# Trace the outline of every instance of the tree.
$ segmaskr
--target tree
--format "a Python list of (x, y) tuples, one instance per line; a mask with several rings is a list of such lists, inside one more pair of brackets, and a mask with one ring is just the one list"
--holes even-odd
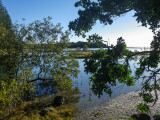
[(87, 44), (90, 45), (94, 45), (99, 47), (103, 47), (104, 46), (109, 47), (107, 46), (104, 44), (103, 45), (104, 40), (102, 40), (102, 37), (95, 33), (95, 34), (89, 36), (87, 40), (88, 41)]
[(49, 94), (54, 93), (58, 90), (68, 90), (72, 89), (72, 81), (71, 77), (77, 77), (78, 71), (78, 63), (75, 59), (71, 57), (70, 53), (65, 52), (62, 50), (69, 46), (69, 38), (70, 32), (68, 31), (63, 32), (60, 24), (54, 25), (51, 21), (51, 17), (47, 17), (49, 18), (44, 18), (42, 22), (38, 20), (28, 25), (28, 32), (24, 40), (25, 42), (26, 40), (26, 44), (25, 46), (26, 52), (24, 52), (24, 60), (22, 65), (22, 69), (26, 68), (33, 69), (34, 67), (38, 67), (37, 74), (35, 74), (34, 79), (30, 79), (29, 83), (30, 82), (37, 82), (43, 91), (44, 91)]
[[(69, 95), (66, 97), (75, 97), (69, 94), (75, 94), (73, 87), (72, 89), (73, 84), (72, 81), (72, 77), (77, 77), (78, 71), (79, 73), (78, 66), (78, 62), (74, 59), (70, 53), (65, 53), (64, 48), (68, 47), (69, 43), (69, 38), (70, 32), (68, 31), (63, 32), (60, 24), (55, 25), (51, 22), (51, 18), (50, 17), (42, 19), (42, 21), (38, 20), (26, 26), (23, 24), (17, 24), (13, 25), (13, 29), (15, 38), (14, 40), (18, 42), (17, 48), (10, 48), (13, 52), (7, 53), (1, 57), (5, 62), (2, 61), (1, 64), (5, 70), (3, 69), (5, 76), (0, 76), (0, 106), (1, 104), (0, 113), (3, 108), (6, 114), (7, 109), (12, 110), (20, 105), (24, 101), (29, 101), (34, 99), (38, 96), (48, 95), (53, 94), (59, 93), (61, 95)], [(8, 68), (11, 60), (14, 60), (15, 64), (11, 67), (14, 69)], [(12, 74), (7, 74), (11, 72), (12, 70)]]
[[(8, 113), (5, 111), (13, 109), (18, 107), (22, 101), (27, 101), (31, 100), (38, 96), (60, 93), (61, 95), (65, 95), (69, 98), (70, 96), (73, 97), (75, 93), (73, 87), (72, 78), (77, 77), (78, 71), (79, 73), (78, 66), (78, 62), (74, 59), (70, 53), (66, 53), (63, 49), (69, 46), (69, 38), (70, 32), (67, 30), (63, 32), (61, 24), (54, 25), (51, 21), (52, 17), (45, 18), (41, 21), (37, 20), (27, 25), (23, 24), (12, 24), (12, 23), (6, 9), (3, 6), (1, 0), (0, 3), (0, 62), (0, 119), (3, 119), (1, 113), (4, 113), (4, 117)], [(68, 95), (72, 93), (73, 95)]]
[(83, 47), (83, 51), (87, 52), (88, 50), (88, 46), (85, 44)]
[[(12, 53), (17, 55), (15, 63), (14, 69), (14, 73), (12, 77), (11, 77), (10, 73), (5, 76), (11, 78), (11, 83), (13, 78), (17, 81), (19, 81), (21, 73), (27, 73), (26, 71), (30, 70), (31, 72), (26, 79), (25, 74), (23, 79), (24, 79), (27, 84), (32, 85), (33, 84), (37, 86), (36, 93), (36, 95), (45, 95), (60, 92), (65, 92), (70, 90), (74, 90), (72, 88), (72, 81), (71, 77), (77, 77), (78, 71), (79, 73), (78, 66), (78, 62), (74, 59), (70, 53), (66, 53), (62, 50), (69, 46), (69, 38), (70, 32), (68, 31), (63, 32), (60, 24), (54, 25), (51, 21), (52, 17), (47, 17), (49, 18), (44, 18), (43, 21), (38, 20), (31, 23), (27, 26), (23, 24), (15, 24), (13, 27), (15, 37), (18, 42), (17, 48), (9, 48), (13, 51), (17, 51)], [(27, 92), (24, 91), (23, 100), (29, 100), (31, 99), (30, 95), (35, 95), (35, 93)], [(9, 65), (3, 63), (2, 65), (7, 68), (8, 66)], [(6, 56), (3, 56), (3, 59), (6, 60)], [(7, 71), (3, 73), (10, 72), (10, 70), (5, 70)], [(14, 59), (11, 57), (10, 55), (10, 59)], [(3, 78), (6, 81), (7, 78)]]
[[(108, 46), (101, 41), (98, 42), (98, 40), (99, 39), (95, 38), (93, 39), (98, 39), (96, 41), (97, 41), (94, 45), (93, 40), (91, 36), (89, 39), (93, 42), (85, 42), (81, 41), (75, 42), (71, 42), (71, 46), (68, 47), (71, 48), (77, 48), (78, 47), (83, 48), (84, 45), (86, 45), (90, 48), (97, 48), (101, 47), (105, 48)], [(93, 35), (92, 34), (92, 36), (93, 36)], [(89, 41), (89, 40), (88, 39), (88, 41)], [(106, 42), (106, 41), (105, 40), (105, 42)]]
[[(80, 0), (79, 2), (75, 3), (75, 7), (82, 7), (78, 12), (79, 16), (80, 17), (69, 23), (69, 28), (74, 31), (77, 36), (81, 35), (85, 38), (85, 33), (92, 29), (92, 28), (98, 19), (102, 24), (106, 25), (108, 24), (112, 24), (114, 19), (123, 15), (130, 11), (135, 11), (134, 17), (136, 18), (136, 21), (142, 24), (142, 26), (149, 27), (153, 32), (155, 36), (153, 40), (150, 45), (152, 50), (151, 51), (144, 51), (136, 53), (132, 53), (132, 52), (126, 49), (125, 42), (123, 38), (117, 38), (117, 45), (111, 47), (106, 50), (101, 50), (93, 52), (85, 61), (86, 67), (86, 71), (94, 73), (91, 79), (93, 83), (92, 89), (95, 94), (101, 95), (103, 91), (111, 95), (112, 92), (111, 87), (116, 85), (116, 79), (121, 83), (125, 83), (130, 86), (134, 84), (134, 80), (143, 79), (143, 83), (142, 88), (140, 95), (146, 103), (156, 102), (158, 98), (157, 92), (160, 88), (159, 81), (158, 77), (160, 73), (159, 63), (160, 59), (159, 49), (160, 39), (159, 29), (160, 25), (160, 2), (155, 0), (98, 0), (94, 1), (88, 0)], [(131, 77), (131, 73), (129, 60), (133, 58), (140, 53), (141, 57), (139, 60), (139, 67), (136, 68), (135, 76)], [(150, 93), (154, 90), (155, 96), (153, 99), (153, 94)], [(146, 106), (146, 104), (142, 105), (137, 106), (142, 110), (139, 106)], [(147, 75), (144, 75), (144, 71), (148, 73)], [(123, 62), (118, 61), (123, 58)], [(147, 52), (151, 54), (146, 55)]]
[(156, 29), (160, 27), (159, 24), (159, 19), (160, 19), (159, 15), (160, 11), (159, 8), (160, 4), (159, 1), (153, 0), (120, 0), (122, 1), (116, 0), (98, 0), (94, 1), (88, 0), (80, 0), (80, 1), (75, 3), (75, 7), (80, 7), (84, 8), (78, 11), (79, 17), (73, 21), (71, 21), (69, 25), (70, 29), (71, 29), (75, 31), (76, 35), (86, 35), (83, 33), (85, 33), (92, 29), (92, 27), (96, 22), (98, 19), (103, 25), (112, 24), (114, 19), (114, 18), (119, 17), (125, 14), (130, 11), (135, 11), (135, 13), (133, 17), (136, 17), (136, 21), (141, 23), (143, 27), (149, 25), (150, 29), (151, 29), (155, 32)]
[(1, 1), (1, 0), (0, 1), (0, 24), (2, 25), (7, 29), (11, 29), (12, 27), (12, 23), (9, 15), (8, 14), (8, 13), (6, 9), (3, 5)]
[[(1, 50), (0, 55), (0, 76), (2, 79), (2, 75), (4, 77), (8, 75), (11, 76), (11, 74), (15, 74), (12, 72), (15, 71), (11, 68), (14, 68), (15, 64), (16, 56), (12, 54), (14, 50), (16, 43), (14, 33), (12, 29), (12, 23), (9, 15), (8, 14), (8, 13), (5, 7), (3, 6), (1, 0), (0, 3), (0, 32), (1, 30), (0, 35), (0, 52)], [(15, 57), (12, 57), (13, 56)]]
[[(23, 78), (31, 75), (31, 73), (27, 74), (27, 72), (26, 71), (21, 73), (17, 77), (15, 76), (18, 71), (17, 70), (17, 62), (19, 59), (21, 55), (21, 52), (23, 48), (22, 46), (22, 42), (17, 38), (18, 36), (14, 30), (15, 30), (14, 26), (13, 26), (9, 15), (5, 7), (3, 6), (1, 0), (0, 2), (0, 46), (0, 107), (1, 105), (0, 111), (3, 110), (3, 113), (7, 114), (9, 112), (18, 105), (20, 105), (20, 103), (22, 100), (22, 96), (24, 96), (24, 91), (29, 91), (34, 89), (33, 85), (27, 83), (26, 79), (23, 79)], [(9, 110), (8, 112), (4, 110)], [(0, 118), (1, 120), (1, 116)]]

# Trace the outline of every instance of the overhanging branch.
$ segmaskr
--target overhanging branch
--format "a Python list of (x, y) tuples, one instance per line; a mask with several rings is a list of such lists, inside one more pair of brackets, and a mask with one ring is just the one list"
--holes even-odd
[[(47, 78), (37, 78), (35, 79), (27, 81), (30, 82), (34, 82), (39, 80), (42, 81), (50, 81), (48, 80), (52, 81), (55, 79), (51, 78), (49, 79)], [(57, 81), (53, 81), (55, 82)]]
[(139, 55), (150, 53), (152, 51), (143, 51), (141, 52), (137, 52), (129, 56), (128, 55), (128, 59), (134, 56)]

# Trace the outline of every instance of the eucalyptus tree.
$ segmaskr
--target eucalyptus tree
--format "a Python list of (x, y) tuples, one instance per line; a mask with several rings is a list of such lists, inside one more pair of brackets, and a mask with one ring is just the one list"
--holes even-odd
[(27, 30), (28, 28), (28, 32), (24, 40), (26, 42), (25, 49), (23, 54), (24, 58), (24, 61), (21, 67), (23, 67), (21, 69), (27, 68), (33, 70), (34, 73), (35, 71), (34, 78), (29, 81), (30, 82), (37, 82), (38, 80), (39, 85), (43, 85), (40, 87), (43, 88), (47, 91), (52, 93), (53, 91), (54, 93), (57, 87), (57, 90), (67, 90), (72, 89), (72, 85), (73, 85), (71, 77), (77, 77), (78, 71), (78, 62), (74, 59), (70, 53), (64, 51), (64, 49), (68, 47), (70, 45), (69, 42), (69, 38), (70, 32), (67, 30), (63, 32), (61, 25), (59, 24), (54, 25), (51, 21), (51, 17), (47, 17), (49, 18), (44, 18), (42, 22), (38, 20), (28, 25)]
[[(89, 0), (80, 0), (75, 3), (75, 7), (80, 7), (80, 10), (78, 12), (79, 17), (73, 21), (70, 21), (69, 28), (74, 31), (76, 35), (86, 37), (85, 33), (91, 30), (95, 24), (98, 19), (101, 23), (105, 25), (112, 24), (115, 18), (121, 17), (130, 11), (134, 11), (134, 17), (139, 24), (140, 22), (142, 26), (148, 27), (154, 32), (154, 37), (150, 45), (151, 51), (145, 51), (134, 53), (126, 49), (126, 45), (123, 38), (117, 38), (117, 45), (111, 47), (106, 50), (99, 50), (94, 52), (85, 60), (86, 66), (86, 72), (92, 72), (93, 76), (90, 78), (93, 83), (92, 88), (94, 93), (100, 96), (104, 91), (111, 95), (112, 91), (110, 86), (116, 86), (116, 81), (117, 79), (120, 83), (124, 83), (130, 86), (135, 84), (135, 80), (143, 79), (142, 89), (140, 95), (144, 100), (146, 102), (145, 104), (141, 104), (138, 107), (142, 110), (143, 106), (145, 108), (144, 111), (148, 111), (148, 107), (146, 105), (146, 103), (152, 103), (153, 101), (155, 105), (155, 103), (158, 99), (157, 91), (159, 91), (160, 87), (160, 81), (159, 77), (160, 71), (159, 65), (160, 59), (159, 49), (160, 41), (159, 26), (160, 28), (160, 1), (156, 0), (93, 0), (95, 1)], [(139, 54), (147, 53), (147, 52), (151, 53), (147, 55), (141, 55), (138, 64), (140, 65), (136, 69), (135, 76), (131, 76), (131, 70), (129, 60), (133, 58)], [(90, 42), (99, 42), (99, 40), (91, 37), (89, 39)], [(122, 58), (124, 62), (119, 62)], [(151, 93), (153, 90), (155, 97)], [(147, 75), (143, 74), (147, 71)]]

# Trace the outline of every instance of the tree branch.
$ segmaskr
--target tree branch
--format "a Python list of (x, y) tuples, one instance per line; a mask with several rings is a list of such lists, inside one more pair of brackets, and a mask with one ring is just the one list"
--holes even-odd
[(142, 54), (150, 53), (152, 51), (143, 51), (141, 52), (137, 52), (129, 56), (128, 57), (127, 55), (128, 59), (132, 57), (137, 55)]
[[(49, 78), (44, 79), (46, 78), (37, 78), (35, 79), (27, 81), (30, 82), (34, 82), (40, 80), (41, 81), (45, 81), (49, 80), (53, 81), (54, 79), (53, 78), (47, 79)], [(55, 80), (54, 82), (56, 82)]]

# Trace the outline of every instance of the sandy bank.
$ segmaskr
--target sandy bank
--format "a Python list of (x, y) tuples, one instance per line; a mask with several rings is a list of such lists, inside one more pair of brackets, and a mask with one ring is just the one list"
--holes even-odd
[[(72, 119), (75, 120), (111, 120), (110, 118), (112, 118), (112, 120), (119, 120), (123, 120), (130, 117), (130, 116), (134, 114), (138, 114), (139, 112), (137, 110), (137, 104), (141, 103), (142, 102), (142, 98), (140, 98), (138, 92), (129, 92), (131, 93), (124, 94), (117, 97), (111, 100), (100, 106), (95, 107), (91, 109), (89, 109), (85, 111), (78, 111), (76, 116)], [(160, 113), (160, 100), (158, 100), (154, 107), (150, 107), (151, 109), (150, 113), (149, 114), (153, 120), (153, 115)], [(159, 95), (160, 97), (160, 93), (158, 93)]]

